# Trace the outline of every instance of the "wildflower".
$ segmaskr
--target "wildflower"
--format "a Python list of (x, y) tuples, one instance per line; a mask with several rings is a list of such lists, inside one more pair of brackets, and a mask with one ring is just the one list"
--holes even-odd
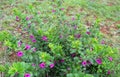
[(32, 42), (35, 43), (36, 41), (36, 39), (32, 39)]
[(64, 61), (64, 59), (60, 60), (61, 63), (65, 62)]
[(54, 66), (54, 64), (50, 64), (50, 68), (53, 68)]
[(18, 47), (20, 47), (22, 43), (21, 41), (18, 41)]
[(53, 13), (57, 11), (56, 10), (52, 10)]
[(32, 65), (33, 66), (35, 66), (34, 62)]
[(109, 60), (112, 61), (114, 59), (111, 57), (109, 57)]
[(43, 36), (42, 39), (43, 41), (47, 41), (47, 37), (45, 36)]
[(63, 35), (62, 34), (58, 37), (63, 38)]
[(26, 19), (27, 20), (31, 19), (27, 16)]
[(75, 34), (74, 37), (76, 38), (80, 38), (81, 36), (81, 34)]
[(74, 19), (76, 18), (72, 17), (72, 21), (76, 20)]
[(30, 39), (34, 39), (34, 35), (30, 35)]
[(23, 56), (23, 52), (22, 51), (18, 51), (17, 54), (18, 57), (22, 57)]
[(90, 35), (90, 32), (88, 31), (87, 30), (86, 34)]
[(19, 17), (17, 15), (16, 17), (16, 21), (19, 21)]
[(33, 52), (37, 51), (36, 50), (36, 48), (33, 48)]
[(64, 9), (65, 8), (61, 8), (62, 12)]
[(101, 44), (105, 44), (105, 41), (103, 40), (102, 39)]
[(83, 66), (86, 66), (87, 64), (86, 60), (85, 62), (84, 60), (82, 63)]
[(25, 47), (25, 50), (29, 50), (31, 47), (31, 46), (27, 44)]
[(69, 68), (68, 66), (67, 70), (71, 70), (70, 66)]
[(72, 53), (71, 56), (74, 57), (76, 56), (76, 53)]
[(75, 31), (77, 28), (76, 24), (74, 27)]
[(111, 74), (111, 72), (112, 71), (108, 70), (107, 74)]
[(45, 68), (45, 63), (43, 61), (40, 65), (39, 63), (39, 67), (41, 68)]
[(96, 59), (96, 61), (98, 64), (102, 64), (102, 60), (99, 58), (100, 59)]
[(32, 76), (28, 73), (24, 74), (24, 77), (30, 77)]
[(39, 12), (38, 10), (38, 14), (41, 14), (40, 10)]

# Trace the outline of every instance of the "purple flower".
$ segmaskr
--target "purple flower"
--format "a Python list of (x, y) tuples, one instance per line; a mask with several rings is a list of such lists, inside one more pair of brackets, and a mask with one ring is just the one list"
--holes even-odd
[(80, 38), (81, 36), (81, 34), (75, 34), (74, 37), (76, 38)]
[(30, 39), (34, 39), (34, 35), (30, 35)]
[(71, 56), (74, 57), (76, 56), (76, 53), (72, 53)]
[(39, 12), (38, 10), (38, 14), (41, 14), (40, 10)]
[(57, 11), (56, 10), (52, 10), (53, 13)]
[(33, 66), (35, 66), (34, 62), (32, 65)]
[(21, 41), (18, 41), (18, 47), (20, 47), (22, 43)]
[(62, 12), (64, 9), (65, 8), (61, 8)]
[(90, 32), (88, 31), (87, 30), (86, 34), (90, 35)]
[(111, 61), (114, 59), (111, 57), (107, 58)]
[(40, 65), (39, 63), (39, 67), (41, 68), (45, 68), (45, 63), (43, 61)]
[(31, 19), (27, 16), (26, 19), (27, 20)]
[(50, 68), (53, 68), (54, 66), (54, 64), (50, 64)]
[(105, 44), (105, 41), (103, 40), (102, 39), (101, 44)]
[(83, 61), (82, 64), (84, 66), (88, 65), (87, 64), (87, 61)]
[(36, 48), (33, 48), (33, 52), (37, 51), (36, 50)]
[(68, 66), (67, 70), (71, 70), (70, 66), (69, 68)]
[(76, 24), (74, 27), (75, 31), (77, 28)]
[(102, 64), (102, 60), (99, 58), (97, 60), (96, 58), (96, 62), (99, 64)]
[(23, 56), (23, 52), (22, 51), (18, 51), (17, 54), (18, 57), (22, 57)]
[(108, 70), (107, 74), (111, 74), (111, 72), (112, 71)]
[(63, 38), (63, 35), (62, 34), (58, 37)]
[(43, 36), (42, 39), (43, 41), (47, 41), (47, 37), (45, 36)]
[(32, 76), (28, 73), (24, 74), (24, 77), (30, 77)]
[(19, 21), (20, 20), (18, 16), (16, 16), (16, 21)]
[(72, 21), (76, 20), (75, 19), (75, 17), (72, 17)]
[(65, 62), (64, 61), (64, 59), (60, 60), (61, 63)]
[(32, 39), (32, 42), (35, 43), (36, 41), (36, 39)]
[(31, 46), (27, 44), (25, 47), (25, 50), (29, 50), (31, 47)]

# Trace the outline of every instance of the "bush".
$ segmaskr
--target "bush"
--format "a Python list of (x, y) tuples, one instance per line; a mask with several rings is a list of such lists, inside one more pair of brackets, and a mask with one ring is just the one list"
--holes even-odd
[[(120, 64), (118, 62), (118, 56), (119, 58), (118, 50), (107, 45), (103, 39), (103, 35), (100, 33), (99, 28), (99, 19), (95, 20), (95, 22), (89, 27), (91, 28), (86, 28), (86, 25), (82, 24), (83, 23), (79, 21), (81, 16), (77, 14), (76, 16), (70, 17), (66, 15), (66, 11), (64, 7), (61, 7), (61, 3), (56, 1), (56, 3), (54, 2), (55, 3), (57, 7), (52, 9), (52, 6), (48, 7), (47, 11), (43, 9), (38, 14), (37, 12), (37, 8), (33, 7), (35, 6), (31, 4), (29, 4), (27, 8), (28, 10), (28, 14), (23, 13), (19, 10), (16, 8), (14, 9), (14, 13), (16, 17), (16, 22), (21, 23), (23, 29), (23, 31), (25, 27), (28, 36), (27, 39), (18, 39), (22, 36), (18, 37), (16, 37), (9, 39), (7, 39), (3, 42), (8, 46), (8, 50), (10, 47), (13, 51), (9, 50), (7, 51), (11, 52), (15, 52), (17, 56), (20, 60), (20, 62), (6, 63), (6, 64), (3, 71), (1, 67), (0, 70), (5, 72), (6, 77), (12, 77), (10, 76), (21, 77), (72, 77), (102, 77), (111, 76), (115, 74), (119, 73), (120, 68)], [(9, 41), (10, 45), (8, 43)]]

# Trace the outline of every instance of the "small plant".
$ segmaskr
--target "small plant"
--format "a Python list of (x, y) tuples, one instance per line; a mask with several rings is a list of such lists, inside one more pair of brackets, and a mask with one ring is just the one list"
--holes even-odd
[[(120, 69), (120, 64), (118, 63), (119, 59), (119, 57), (118, 50), (112, 47), (108, 46), (104, 40), (103, 41), (103, 36), (100, 32), (99, 27), (99, 22), (101, 21), (99, 18), (95, 20), (95, 22), (88, 28), (80, 21), (81, 17), (80, 15), (76, 14), (72, 17), (66, 15), (66, 10), (67, 10), (64, 6), (64, 1), (62, 0), (56, 0), (52, 2), (51, 1), (47, 1), (43, 3), (46, 9), (44, 9), (40, 7), (34, 7), (34, 5), (38, 3), (28, 4), (26, 7), (27, 12), (22, 12), (22, 11), (16, 8), (13, 9), (14, 13), (14, 20), (21, 25), (22, 25), (22, 31), (23, 31), (27, 32), (23, 35), (28, 35), (23, 39), (20, 38), (23, 36), (14, 36), (13, 38), (13, 35), (6, 32), (0, 32), (1, 38), (0, 36), (0, 41), (3, 41), (4, 45), (8, 47), (7, 51), (10, 52), (14, 52), (17, 58), (20, 59), (19, 62), (14, 61), (16, 62), (11, 63), (7, 62), (4, 66), (0, 66), (0, 71), (6, 72), (5, 73), (6, 77), (13, 77), (11, 76), (18, 77), (100, 77), (113, 76), (114, 74), (118, 74), (118, 73)], [(81, 5), (87, 7), (86, 2), (87, 1), (82, 1)], [(75, 3), (77, 6), (79, 1)], [(9, 55), (8, 52), (7, 55)]]

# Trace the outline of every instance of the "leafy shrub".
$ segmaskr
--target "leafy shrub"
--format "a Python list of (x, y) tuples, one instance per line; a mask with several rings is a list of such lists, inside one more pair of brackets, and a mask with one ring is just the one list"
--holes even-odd
[[(46, 9), (40, 10), (40, 13), (37, 13), (38, 9), (34, 7), (34, 4), (29, 4), (27, 7), (27, 12), (28, 14), (23, 13), (19, 10), (16, 8), (14, 9), (14, 13), (16, 17), (16, 22), (20, 23), (21, 24), (23, 29), (25, 28), (27, 31), (27, 35), (30, 37), (27, 37), (27, 43), (22, 41), (26, 39), (19, 39), (19, 37), (14, 38), (19, 41), (12, 41), (8, 38), (6, 42), (5, 40), (5, 45), (6, 45), (14, 50), (18, 58), (22, 59), (21, 60), (20, 62), (15, 62), (5, 67), (7, 69), (5, 72), (7, 77), (15, 76), (16, 77), (24, 77), (22, 76), (29, 77), (102, 77), (111, 76), (115, 74), (117, 74), (120, 69), (118, 62), (118, 50), (107, 45), (103, 39), (103, 37), (99, 30), (99, 25), (98, 25), (100, 20), (98, 19), (89, 27), (91, 28), (86, 28), (86, 25), (82, 24), (82, 22), (80, 22), (81, 16), (79, 15), (78, 14), (72, 17), (67, 16), (65, 7), (62, 7), (62, 2), (59, 0), (55, 0), (57, 1), (53, 3), (48, 1), (49, 4), (45, 6), (49, 6), (47, 10)], [(56, 7), (53, 7), (54, 3)], [(13, 51), (8, 50), (12, 53)], [(4, 37), (1, 39), (4, 40)], [(11, 45), (15, 45), (14, 47)], [(1, 71), (3, 71), (2, 68)]]

